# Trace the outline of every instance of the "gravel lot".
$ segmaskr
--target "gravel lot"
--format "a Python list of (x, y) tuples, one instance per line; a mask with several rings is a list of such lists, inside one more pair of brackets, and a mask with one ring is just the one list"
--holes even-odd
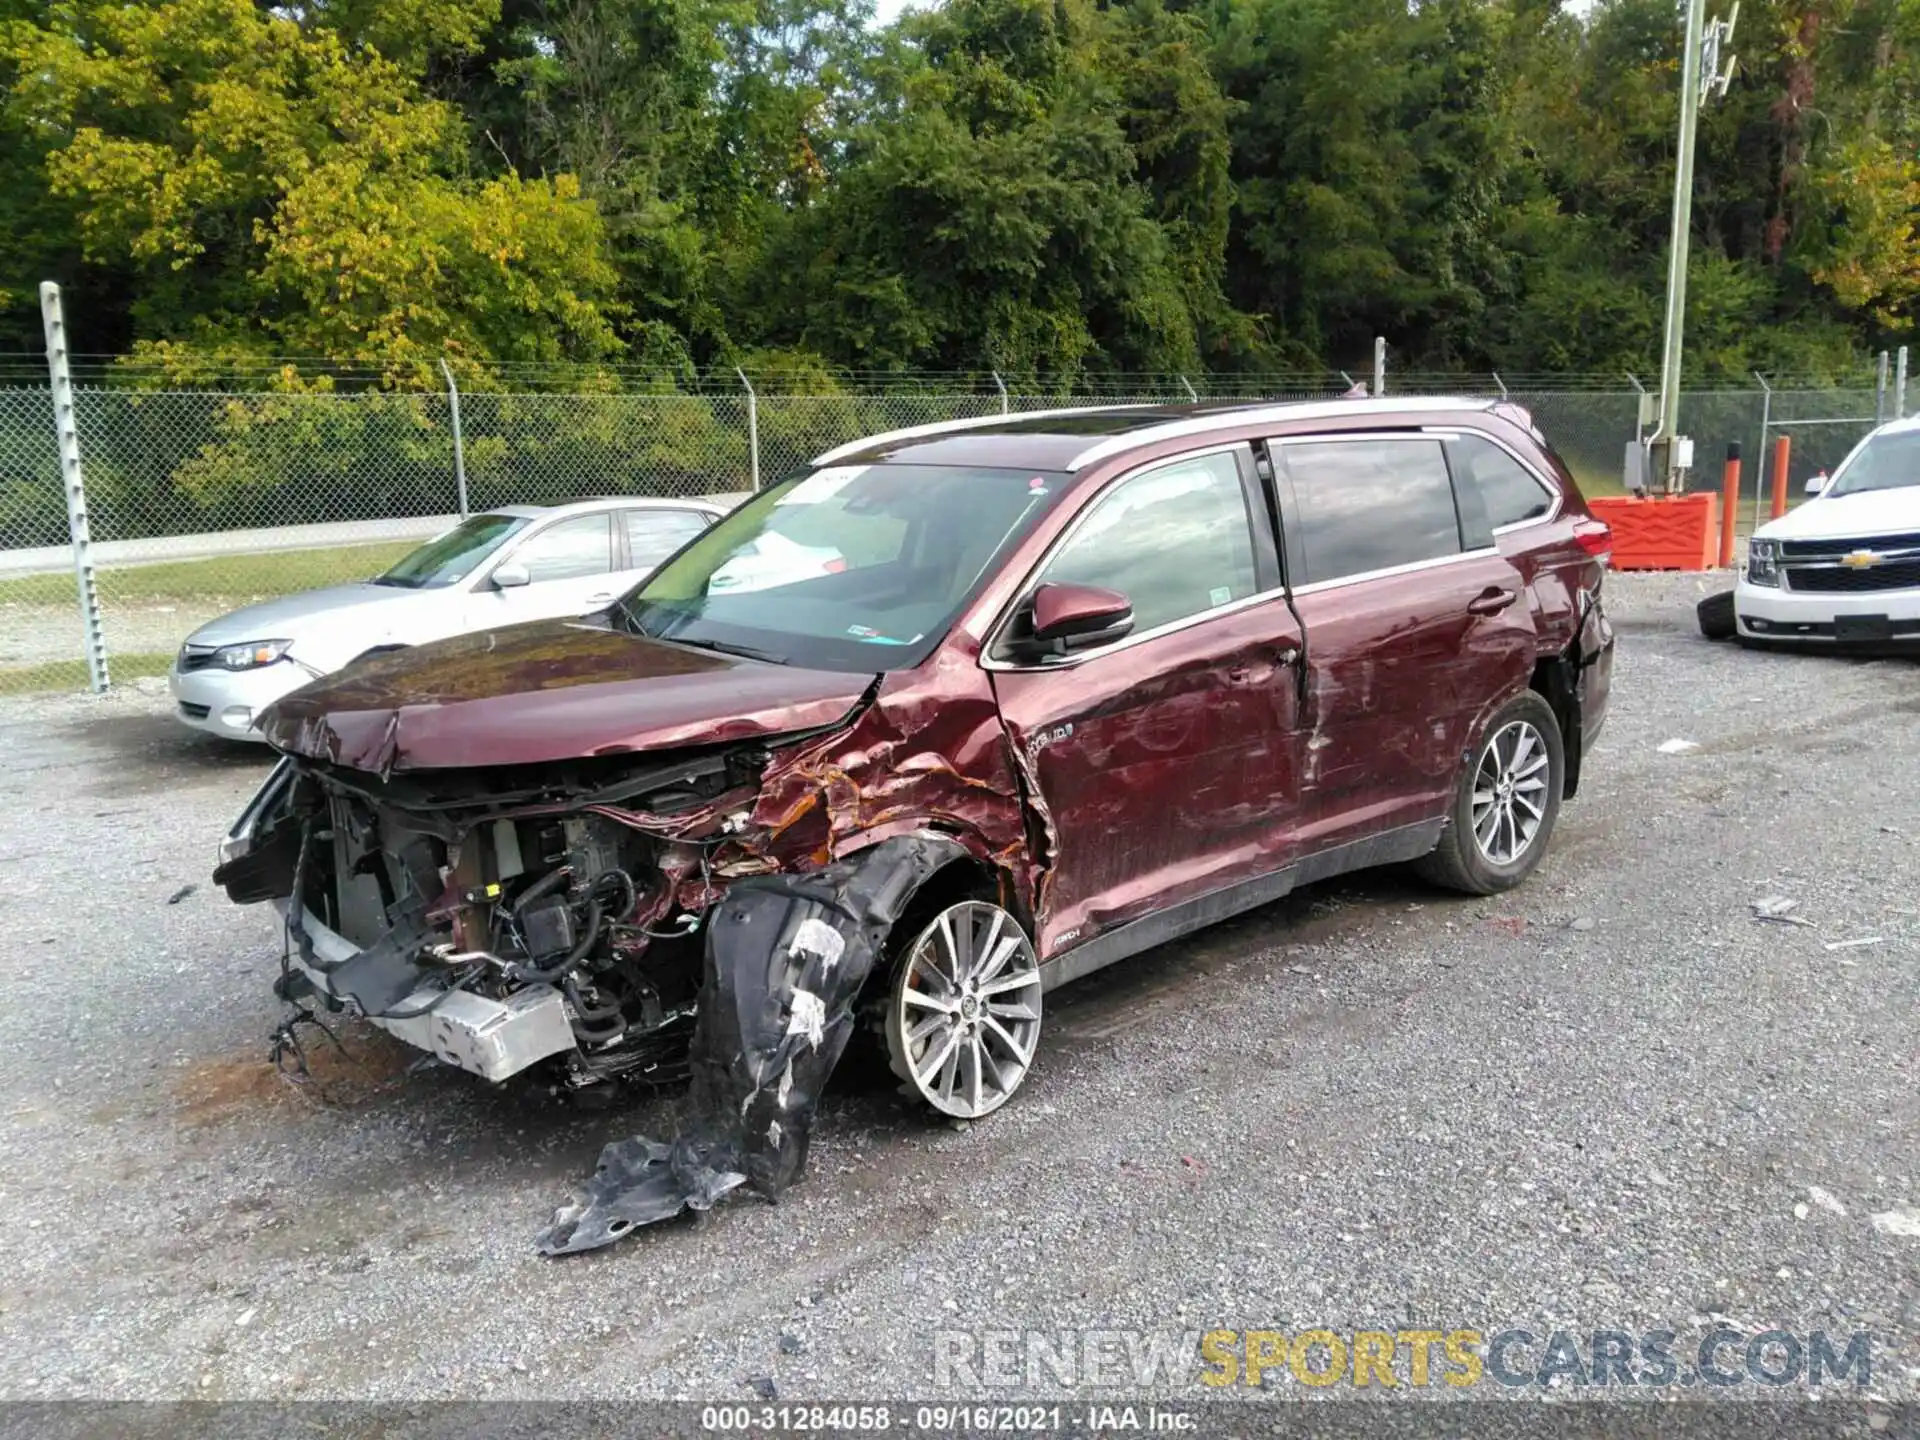
[[(1920, 1396), (1920, 1237), (1897, 1234), (1920, 1197), (1920, 666), (1743, 653), (1699, 640), (1690, 613), (1700, 582), (1671, 575), (1610, 580), (1621, 641), (1614, 714), (1543, 870), (1520, 892), (1489, 902), (1446, 899), (1395, 873), (1327, 885), (1051, 996), (1040, 1062), (1011, 1108), (964, 1131), (926, 1123), (880, 1091), (830, 1095), (807, 1180), (776, 1209), (748, 1199), (569, 1262), (543, 1260), (531, 1236), (612, 1137), (670, 1127), (669, 1101), (634, 1099), (595, 1115), (445, 1073), (403, 1074), (410, 1057), (364, 1030), (348, 1034), (361, 1065), (334, 1068), (326, 1100), (281, 1084), (264, 1065), (278, 943), (264, 912), (234, 908), (207, 882), (215, 841), (266, 768), (262, 754), (188, 736), (141, 694), (0, 701), (0, 956), (8, 1001), (0, 1027), (0, 1396), (41, 1397), (649, 1397), (837, 1399), (933, 1395), (936, 1329), (1468, 1328), (1674, 1329), (1682, 1351), (1713, 1324), (1875, 1332), (1873, 1392)], [(1771, 893), (1795, 897), (1808, 928), (1758, 922), (1749, 905)]]

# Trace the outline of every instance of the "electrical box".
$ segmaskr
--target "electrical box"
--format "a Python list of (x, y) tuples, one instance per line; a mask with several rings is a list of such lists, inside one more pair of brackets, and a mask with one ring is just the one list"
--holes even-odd
[(1648, 451), (1640, 441), (1630, 441), (1625, 446), (1622, 477), (1624, 487), (1629, 493), (1638, 495), (1646, 493), (1648, 482)]

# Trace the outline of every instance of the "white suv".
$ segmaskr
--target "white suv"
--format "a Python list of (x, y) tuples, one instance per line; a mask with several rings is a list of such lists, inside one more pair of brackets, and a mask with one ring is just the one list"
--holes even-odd
[(1880, 426), (1855, 448), (1816, 497), (1757, 530), (1749, 545), (1748, 562), (1733, 596), (1738, 637), (1758, 641), (1788, 641), (1820, 645), (1920, 643), (1920, 416)]

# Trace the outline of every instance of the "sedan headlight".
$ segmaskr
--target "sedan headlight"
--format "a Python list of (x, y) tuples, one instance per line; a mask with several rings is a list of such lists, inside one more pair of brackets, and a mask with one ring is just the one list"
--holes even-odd
[(293, 641), (285, 639), (249, 642), (221, 647), (214, 653), (213, 662), (228, 670), (240, 671), (272, 664), (283, 658)]
[(1779, 569), (1780, 541), (1755, 538), (1750, 541), (1746, 578), (1750, 584), (1765, 586), (1777, 586), (1781, 583)]

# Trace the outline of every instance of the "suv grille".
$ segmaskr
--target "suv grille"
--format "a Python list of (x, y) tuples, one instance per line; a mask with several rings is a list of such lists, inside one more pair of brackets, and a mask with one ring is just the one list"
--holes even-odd
[(1858, 593), (1920, 588), (1920, 557), (1887, 562), (1870, 567), (1858, 569), (1841, 565), (1811, 566), (1788, 566), (1786, 571), (1790, 589), (1799, 592), (1834, 593)]
[(1858, 550), (1870, 550), (1883, 554), (1907, 551), (1920, 551), (1920, 534), (1903, 534), (1834, 539), (1804, 540), (1786, 540), (1781, 543), (1781, 556), (1784, 561), (1823, 559), (1836, 560)]

